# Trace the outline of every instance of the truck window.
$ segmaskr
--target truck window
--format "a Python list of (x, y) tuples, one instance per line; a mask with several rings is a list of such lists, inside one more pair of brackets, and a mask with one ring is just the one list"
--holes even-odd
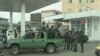
[(44, 38), (44, 33), (40, 32), (38, 33), (37, 34), (36, 38)]
[(35, 37), (35, 33), (34, 32), (30, 32), (25, 35), (25, 39), (33, 39)]

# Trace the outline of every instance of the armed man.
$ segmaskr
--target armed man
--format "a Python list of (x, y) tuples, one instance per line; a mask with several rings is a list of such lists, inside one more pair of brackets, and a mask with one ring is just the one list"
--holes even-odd
[(73, 42), (74, 50), (72, 51), (77, 52), (77, 48), (78, 42), (78, 36), (79, 38), (78, 31), (76, 29), (73, 33)]
[(81, 49), (81, 53), (85, 52), (84, 51), (84, 46), (85, 40), (85, 36), (83, 32), (84, 31), (79, 31), (79, 40)]

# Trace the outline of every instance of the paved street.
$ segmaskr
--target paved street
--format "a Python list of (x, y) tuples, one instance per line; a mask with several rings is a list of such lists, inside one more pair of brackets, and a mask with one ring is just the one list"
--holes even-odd
[[(95, 56), (94, 51), (95, 51), (95, 47), (100, 44), (97, 42), (93, 42), (91, 43), (86, 43), (85, 46), (85, 52), (84, 53), (80, 53), (80, 46), (77, 47), (79, 48), (78, 52), (74, 52), (61, 49), (63, 48), (58, 49), (57, 53), (53, 54), (48, 54), (43, 51), (44, 50), (37, 51), (33, 51), (27, 52), (29, 51), (25, 52), (27, 51), (22, 52), (20, 55), (17, 56)], [(2, 50), (2, 54), (1, 52), (0, 56), (2, 55), (7, 56), (13, 56), (15, 55), (10, 55), (8, 50)]]

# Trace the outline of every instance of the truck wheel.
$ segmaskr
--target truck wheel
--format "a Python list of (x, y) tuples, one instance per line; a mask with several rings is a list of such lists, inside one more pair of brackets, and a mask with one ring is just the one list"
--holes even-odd
[(56, 50), (55, 45), (53, 44), (48, 44), (46, 48), (47, 53), (51, 54), (55, 52)]
[(11, 46), (11, 53), (14, 55), (18, 55), (19, 53), (19, 47), (17, 46)]

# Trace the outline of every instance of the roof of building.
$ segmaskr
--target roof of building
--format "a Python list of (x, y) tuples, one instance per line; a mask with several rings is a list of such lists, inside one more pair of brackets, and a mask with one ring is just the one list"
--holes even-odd
[(26, 6), (26, 12), (30, 12), (38, 9), (51, 4), (59, 1), (60, 0), (0, 0), (0, 11), (11, 11), (12, 10), (14, 12), (21, 12), (21, 7), (22, 1), (24, 1)]
[(60, 12), (62, 11), (52, 10), (44, 10), (40, 12), (44, 13), (53, 12)]

